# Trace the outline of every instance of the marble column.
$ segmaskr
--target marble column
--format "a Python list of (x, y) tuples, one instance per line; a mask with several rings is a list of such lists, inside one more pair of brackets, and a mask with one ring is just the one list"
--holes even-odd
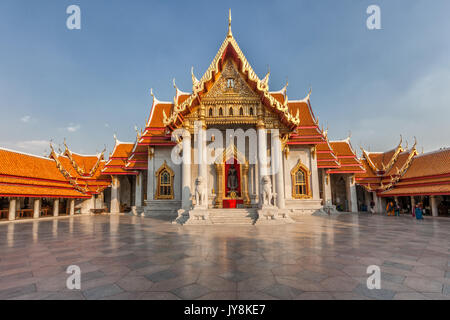
[(283, 160), (281, 144), (280, 135), (278, 129), (272, 133), (271, 138), (272, 144), (271, 142), (272, 148), (272, 168), (273, 168), (272, 172), (275, 176), (275, 181), (277, 197), (276, 198), (276, 204), (280, 210), (285, 208), (285, 193), (284, 189), (283, 168)]
[[(197, 141), (198, 155), (197, 154), (198, 163), (198, 173), (199, 177), (202, 177), (203, 182), (204, 186), (204, 190), (208, 193), (208, 186), (207, 163), (207, 157), (206, 134), (206, 125), (202, 124), (198, 127), (197, 134), (198, 143)], [(209, 200), (207, 195), (206, 200), (207, 203), (202, 206), (207, 208)]]
[(326, 174), (326, 170), (323, 170), (322, 177), (323, 197), (324, 202), (324, 206), (332, 206), (332, 202), (331, 183), (331, 178), (329, 174)]
[(347, 194), (347, 198), (349, 210), (351, 212), (358, 212), (358, 204), (356, 194), (356, 190), (355, 177), (354, 175), (350, 175), (346, 177), (345, 181)]
[(432, 195), (431, 197), (430, 195), (430, 200), (431, 212), (433, 217), (437, 217), (438, 215), (438, 208), (436, 196)]
[(154, 199), (154, 184), (156, 177), (155, 179), (154, 160), (154, 148), (149, 146), (148, 151), (148, 161), (147, 182), (147, 201), (155, 200)]
[(310, 151), (310, 165), (311, 175), (310, 179), (312, 195), (314, 200), (320, 200), (320, 194), (319, 181), (317, 163), (317, 156), (316, 147), (314, 146)]
[(53, 216), (56, 217), (59, 215), (59, 200), (57, 197), (55, 200), (54, 198), (53, 205)]
[(136, 207), (140, 207), (143, 205), (142, 201), (143, 183), (143, 175), (142, 171), (139, 171), (139, 173), (135, 178), (135, 205)]
[(69, 202), (69, 215), (72, 216), (75, 214), (75, 199), (70, 199)]
[(258, 144), (258, 171), (259, 181), (258, 183), (260, 192), (259, 197), (259, 206), (262, 207), (263, 203), (263, 198), (261, 194), (262, 192), (262, 182), (264, 177), (267, 176), (267, 139), (266, 132), (265, 128), (261, 126), (257, 128)]
[(185, 128), (182, 135), (182, 157), (183, 155), (182, 162), (182, 209), (186, 210), (190, 210), (191, 204), (191, 135), (189, 131)]
[(120, 182), (118, 177), (116, 176), (112, 176), (111, 196), (111, 200), (110, 213), (113, 214), (118, 214), (120, 211)]
[(33, 214), (33, 218), (39, 218), (40, 216), (41, 200), (40, 198), (36, 198), (34, 199), (34, 203), (33, 210), (34, 208)]
[(9, 198), (9, 207), (8, 220), (11, 221), (15, 220), (17, 207), (17, 198)]

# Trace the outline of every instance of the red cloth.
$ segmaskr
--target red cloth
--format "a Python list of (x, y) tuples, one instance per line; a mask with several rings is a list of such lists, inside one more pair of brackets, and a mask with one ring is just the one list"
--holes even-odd
[(223, 200), (223, 208), (237, 208), (237, 204), (243, 204), (243, 200), (237, 199), (227, 199)]

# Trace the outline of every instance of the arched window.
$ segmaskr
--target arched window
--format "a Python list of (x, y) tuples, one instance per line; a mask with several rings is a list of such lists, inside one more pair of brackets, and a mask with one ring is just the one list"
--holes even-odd
[(295, 175), (295, 183), (294, 181), (295, 193), (297, 195), (305, 195), (306, 193), (306, 179), (305, 174), (302, 170), (298, 170)]
[(209, 108), (209, 116), (212, 117), (213, 116), (213, 112), (212, 108)]
[(158, 169), (156, 173), (157, 183), (157, 191), (156, 189), (155, 199), (173, 199), (174, 197), (173, 182), (174, 174), (170, 167), (169, 167), (165, 161), (163, 165)]
[(244, 114), (242, 106), (239, 110), (239, 115), (241, 116), (245, 115)]
[(292, 197), (296, 199), (311, 198), (311, 192), (310, 188), (309, 181), (310, 172), (308, 168), (302, 164), (300, 160), (299, 160), (297, 165), (291, 170), (292, 186)]
[(222, 108), (219, 108), (219, 116), (223, 116), (223, 112)]
[(250, 106), (249, 112), (250, 116), (253, 116), (254, 115), (253, 110), (252, 106), (251, 108)]
[(229, 115), (232, 116), (233, 116), (233, 110), (231, 106), (229, 109)]

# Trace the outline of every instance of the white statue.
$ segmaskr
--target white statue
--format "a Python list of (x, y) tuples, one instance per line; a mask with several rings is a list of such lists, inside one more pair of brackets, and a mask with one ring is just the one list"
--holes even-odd
[(262, 204), (271, 206), (272, 204), (273, 196), (272, 192), (271, 183), (270, 177), (266, 176), (265, 175), (262, 179)]
[(207, 205), (206, 194), (206, 190), (205, 185), (203, 179), (203, 177), (199, 176), (196, 180), (195, 195), (196, 205), (199, 206), (205, 206)]

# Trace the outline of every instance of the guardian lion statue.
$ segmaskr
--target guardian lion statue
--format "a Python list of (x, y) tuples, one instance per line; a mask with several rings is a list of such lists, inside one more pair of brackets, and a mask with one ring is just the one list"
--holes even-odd
[(272, 204), (273, 197), (271, 185), (271, 181), (269, 177), (268, 176), (264, 176), (262, 180), (262, 204), (265, 205), (271, 206)]
[(200, 176), (196, 179), (195, 196), (196, 206), (205, 206), (207, 205), (206, 194), (206, 190), (205, 185), (203, 179), (204, 178)]

